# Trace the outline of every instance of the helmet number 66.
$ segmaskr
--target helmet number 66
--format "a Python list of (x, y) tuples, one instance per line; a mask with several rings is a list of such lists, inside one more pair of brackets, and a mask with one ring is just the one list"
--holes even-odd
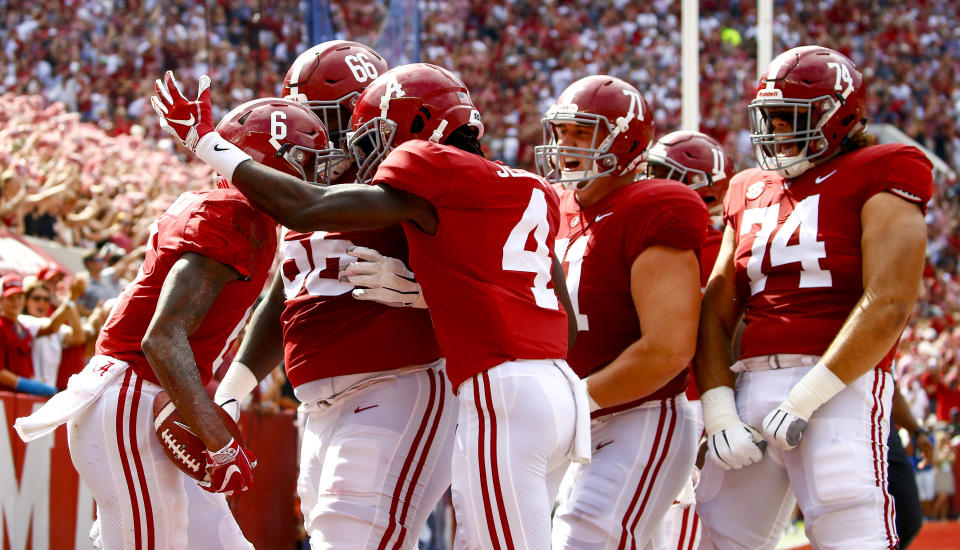
[(360, 52), (354, 55), (349, 55), (344, 57), (344, 61), (358, 82), (364, 82), (368, 80), (373, 80), (379, 76), (376, 66), (371, 63), (364, 52)]

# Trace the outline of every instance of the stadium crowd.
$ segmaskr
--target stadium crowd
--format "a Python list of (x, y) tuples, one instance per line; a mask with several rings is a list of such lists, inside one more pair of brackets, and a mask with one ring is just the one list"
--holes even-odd
[[(162, 134), (147, 103), (156, 76), (171, 68), (187, 83), (206, 73), (214, 80), (213, 106), (228, 107), (261, 95), (277, 93), (285, 70), (297, 53), (308, 47), (300, 1), (271, 2), (271, 10), (257, 11), (258, 1), (240, 2), (49, 0), (25, 4), (0, 2), (0, 195), (0, 221), (11, 233), (34, 235), (90, 250), (90, 260), (122, 261), (115, 276), (122, 281), (132, 278), (138, 247), (146, 241), (151, 221), (183, 191), (209, 186), (212, 173), (199, 162), (179, 162), (182, 156)], [(680, 3), (661, 0), (643, 6), (625, 0), (533, 2), (522, 0), (430, 0), (421, 3), (421, 58), (456, 70), (469, 86), (486, 122), (485, 144), (491, 155), (512, 165), (532, 167), (534, 145), (540, 142), (540, 117), (561, 89), (585, 74), (608, 73), (637, 84), (665, 126), (658, 135), (680, 127)], [(960, 4), (946, 0), (908, 2), (826, 0), (816, 3), (775, 1), (774, 52), (808, 42), (835, 48), (851, 57), (870, 81), (870, 120), (892, 123), (960, 171), (960, 85), (954, 76), (960, 69)], [(918, 458), (918, 470), (936, 472), (928, 497), (932, 517), (949, 514), (938, 495), (954, 495), (952, 438), (960, 436), (960, 286), (957, 258), (960, 253), (960, 182), (939, 181), (929, 221), (928, 264), (921, 296), (901, 343), (897, 364), (899, 384), (917, 416), (934, 429), (935, 456)], [(700, 2), (701, 130), (720, 139), (741, 169), (754, 164), (743, 104), (755, 84), (755, 2), (721, 0)], [(331, 2), (332, 18), (338, 37), (373, 42), (388, 13), (375, 2)], [(83, 298), (67, 277), (55, 291), (54, 303)], [(92, 332), (106, 295), (80, 310)]]

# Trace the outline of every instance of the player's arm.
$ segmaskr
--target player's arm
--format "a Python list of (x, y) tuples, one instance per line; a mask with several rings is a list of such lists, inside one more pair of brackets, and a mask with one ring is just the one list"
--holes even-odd
[(554, 256), (551, 274), (555, 290), (559, 300), (567, 314), (568, 324), (568, 350), (573, 348), (578, 332), (578, 327), (572, 304), (566, 284), (566, 278), (559, 260), (556, 256)]
[(739, 416), (734, 393), (735, 376), (729, 368), (733, 361), (732, 344), (742, 312), (742, 306), (736, 294), (734, 254), (736, 247), (735, 230), (729, 225), (725, 230), (718, 256), (708, 281), (701, 307), (697, 346), (693, 361), (693, 371), (701, 396), (704, 424), (707, 439), (708, 455), (716, 464), (725, 469), (738, 469), (761, 460), (767, 443), (756, 429), (744, 423)]
[(926, 223), (920, 207), (889, 193), (878, 193), (867, 200), (861, 210), (861, 238), (863, 293), (818, 364), (805, 375), (789, 393), (787, 399), (764, 419), (764, 432), (768, 439), (787, 449), (798, 445), (807, 421), (814, 411), (852, 382), (875, 367), (897, 341), (907, 321), (919, 291), (926, 250)]
[(431, 235), (436, 230), (437, 218), (432, 204), (423, 198), (382, 185), (340, 185), (325, 187), (309, 185), (297, 178), (254, 162), (248, 154), (224, 139), (215, 131), (210, 100), (210, 79), (206, 74), (199, 78), (197, 99), (192, 101), (185, 98), (171, 71), (167, 71), (162, 81), (158, 79), (155, 84), (156, 96), (151, 97), (151, 104), (161, 119), (161, 127), (237, 188), (257, 207), (288, 228), (303, 232), (319, 230), (334, 231), (373, 229), (391, 226), (409, 220)]
[(663, 386), (687, 367), (695, 351), (700, 303), (700, 268), (695, 252), (657, 245), (648, 247), (635, 259), (631, 268), (631, 292), (640, 323), (642, 336), (605, 367), (587, 378), (588, 389), (591, 396), (601, 407), (610, 407), (630, 402), (648, 396)]
[(229, 444), (232, 438), (212, 402), (205, 392), (190, 344), (189, 338), (201, 324), (223, 287), (229, 282), (240, 278), (240, 274), (233, 268), (203, 255), (187, 252), (174, 264), (163, 283), (157, 305), (157, 309), (142, 341), (142, 349), (162, 385), (179, 412), (211, 451), (220, 450)]
[(899, 390), (898, 386), (894, 384), (892, 396), (891, 421), (909, 432), (918, 450), (923, 454), (932, 455), (933, 451), (931, 437), (927, 431), (918, 420), (914, 417), (909, 405)]
[(693, 374), (701, 394), (718, 387), (734, 388), (735, 376), (729, 368), (733, 362), (732, 351), (732, 341), (743, 309), (736, 295), (734, 255), (736, 246), (734, 229), (727, 225), (724, 231), (720, 249), (705, 290), (702, 300), (696, 352), (693, 359)]
[(243, 162), (234, 170), (231, 181), (254, 205), (270, 215), (281, 224), (296, 231), (306, 232), (319, 230), (334, 231), (373, 229), (392, 226), (405, 221), (412, 221), (428, 233), (434, 233), (437, 225), (436, 213), (431, 203), (421, 197), (384, 185), (347, 184), (325, 187), (310, 185), (294, 177), (250, 160)]
[(236, 419), (239, 415), (239, 405), (246, 397), (283, 359), (282, 325), (280, 320), (284, 307), (284, 300), (282, 274), (278, 269), (266, 297), (259, 305), (253, 314), (237, 354), (216, 391), (214, 401), (225, 408)]

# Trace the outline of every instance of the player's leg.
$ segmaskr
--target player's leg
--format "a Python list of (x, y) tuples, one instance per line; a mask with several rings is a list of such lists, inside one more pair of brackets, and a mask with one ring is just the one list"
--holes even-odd
[(553, 530), (553, 547), (584, 550), (646, 546), (669, 508), (689, 480), (695, 459), (697, 426), (685, 397), (681, 396), (631, 409), (594, 422), (592, 432), (593, 457), (589, 464), (575, 465), (567, 472), (573, 487), (561, 500), (555, 516)]
[(73, 464), (97, 501), (98, 510), (99, 536), (105, 550), (154, 548), (181, 549), (186, 547), (187, 507), (181, 479), (183, 475), (166, 457), (154, 432), (152, 406), (153, 400), (161, 387), (145, 381), (128, 369), (86, 410), (68, 423), (68, 438)]
[(815, 412), (805, 430), (803, 439), (797, 449), (782, 453), (799, 505), (804, 512), (806, 533), (815, 547), (826, 550), (857, 548), (862, 549), (878, 549), (897, 548), (893, 502), (887, 490), (887, 441), (892, 393), (892, 381), (889, 374), (872, 371), (857, 379)]
[(381, 381), (340, 398), (328, 409), (308, 416), (301, 457), (302, 472), (298, 484), (305, 524), (313, 549), (406, 549), (415, 543), (428, 516), (450, 482), (450, 467), (457, 403), (442, 369), (432, 368), (403, 374), (393, 379)]
[(568, 461), (566, 454), (572, 445), (575, 426), (575, 406), (570, 384), (558, 367), (547, 361), (516, 361), (503, 364), (465, 381), (459, 388), (460, 409), (456, 448), (454, 452), (452, 497), (456, 520), (455, 549), (460, 550), (492, 549), (545, 550), (550, 548), (550, 520), (556, 488), (553, 484)]
[(229, 506), (224, 495), (208, 492), (199, 487), (196, 481), (183, 474), (182, 479), (188, 503), (188, 550), (253, 550), (253, 545), (246, 539)]
[[(646, 547), (650, 550), (695, 550), (698, 546), (700, 535), (700, 521), (696, 511), (695, 503), (679, 498), (668, 509), (661, 522), (655, 529), (654, 537)], [(683, 491), (689, 491), (692, 498), (695, 486), (691, 480), (689, 489)], [(699, 470), (695, 478), (699, 480)]]
[[(759, 463), (735, 470), (724, 470), (709, 458), (705, 461), (696, 493), (697, 499), (696, 508), (701, 521), (701, 550), (767, 550), (775, 547), (788, 523), (796, 502), (779, 452), (769, 446), (763, 458)], [(759, 426), (764, 416), (782, 401), (792, 385), (793, 377), (778, 375), (784, 371), (743, 372), (738, 378), (736, 391), (738, 408), (741, 418), (750, 425)]]

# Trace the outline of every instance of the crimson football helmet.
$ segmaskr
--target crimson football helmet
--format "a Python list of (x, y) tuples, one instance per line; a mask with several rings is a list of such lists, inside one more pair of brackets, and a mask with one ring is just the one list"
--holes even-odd
[(323, 122), (329, 133), (331, 141), (335, 146), (342, 146), (343, 137), (350, 130), (349, 123), (353, 108), (361, 92), (380, 75), (388, 70), (387, 62), (375, 50), (361, 43), (341, 40), (334, 40), (315, 45), (298, 56), (287, 72), (283, 82), (281, 97), (307, 105)]
[[(216, 129), (222, 137), (250, 155), (257, 162), (299, 178), (309, 183), (324, 184), (330, 182), (330, 168), (347, 155), (341, 150), (330, 147), (326, 130), (318, 118), (306, 107), (298, 103), (278, 98), (263, 98), (247, 102), (233, 109), (221, 120)], [(219, 186), (226, 188), (225, 179)]]
[[(589, 187), (596, 179), (612, 175), (619, 176), (633, 171), (644, 158), (646, 149), (653, 136), (655, 127), (649, 106), (636, 88), (624, 81), (612, 76), (598, 75), (583, 78), (573, 83), (561, 93), (556, 103), (548, 109), (542, 121), (544, 145), (535, 147), (537, 171), (551, 182), (559, 182), (572, 189), (583, 190)], [(592, 128), (592, 143), (588, 148), (560, 145), (555, 124), (575, 124)], [(577, 170), (566, 170), (561, 164), (563, 158), (584, 160), (587, 166)]]
[[(865, 102), (866, 91), (863, 77), (851, 60), (836, 51), (821, 46), (802, 46), (784, 52), (771, 61), (759, 82), (755, 99), (749, 105), (751, 138), (760, 167), (767, 170), (775, 170), (788, 179), (797, 177), (813, 166), (813, 159), (831, 157), (847, 138), (866, 127)], [(790, 132), (776, 132), (774, 128), (776, 119), (792, 124)], [(798, 150), (797, 155), (782, 154), (783, 147), (795, 145)]]
[(663, 136), (648, 151), (646, 163), (646, 177), (675, 180), (687, 185), (698, 193), (709, 207), (721, 204), (734, 172), (732, 161), (719, 142), (704, 133), (692, 131), (677, 131)]
[(441, 144), (457, 129), (463, 126), (474, 127), (482, 137), (484, 128), (478, 111), (471, 100), (469, 92), (461, 80), (451, 72), (438, 66), (426, 63), (415, 63), (400, 66), (390, 70), (379, 77), (362, 92), (354, 108), (352, 119), (353, 132), (347, 136), (348, 149), (353, 153), (358, 170), (357, 182), (367, 182), (371, 180), (377, 168), (389, 152), (406, 141), (419, 139)]

